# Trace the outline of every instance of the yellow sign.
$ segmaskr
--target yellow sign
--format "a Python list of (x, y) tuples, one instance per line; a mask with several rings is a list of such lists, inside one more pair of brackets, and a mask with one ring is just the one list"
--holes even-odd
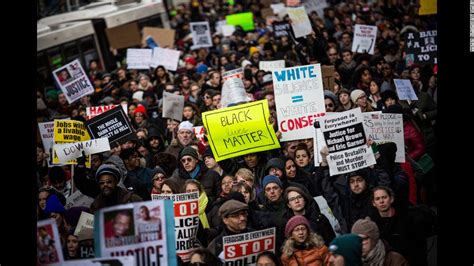
[(420, 0), (420, 6), (418, 14), (421, 15), (426, 15), (437, 14), (437, 0)]
[(280, 148), (280, 144), (276, 136), (273, 128), (269, 122), (270, 115), (267, 100), (254, 102), (240, 105), (202, 113), (203, 122), (208, 134), (209, 143), (213, 152), (216, 161), (219, 161), (251, 153)]
[[(58, 144), (79, 142), (83, 141), (90, 140), (90, 136), (83, 122), (74, 120), (54, 120), (54, 134), (53, 141), (54, 139), (54, 144)], [(60, 164), (59, 159), (56, 153), (53, 148), (54, 157), (53, 155), (53, 164)], [(86, 157), (86, 167), (90, 168), (90, 155)], [(77, 160), (72, 160), (65, 163), (66, 164), (77, 164)]]

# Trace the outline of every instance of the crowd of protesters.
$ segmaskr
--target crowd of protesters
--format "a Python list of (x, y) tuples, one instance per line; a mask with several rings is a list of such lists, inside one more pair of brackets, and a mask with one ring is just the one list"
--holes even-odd
[[(84, 168), (84, 160), (80, 157), (73, 173), (70, 166), (47, 166), (47, 154), (39, 137), (37, 147), (38, 219), (54, 218), (57, 223), (66, 259), (79, 258), (73, 251), (74, 231), (78, 219), (77, 208), (65, 209), (66, 200), (76, 189), (95, 200), (90, 207), (80, 208), (91, 213), (101, 208), (131, 202), (150, 200), (152, 194), (200, 191), (199, 212), (200, 224), (198, 237), (201, 247), (194, 252), (190, 262), (217, 265), (222, 251), (222, 237), (276, 226), (276, 251), (259, 254), (256, 265), (337, 265), (341, 259), (348, 265), (427, 265), (427, 238), (432, 232), (425, 227), (426, 206), (436, 206), (436, 181), (433, 168), (426, 172), (419, 159), (430, 157), (436, 168), (437, 65), (407, 65), (405, 58), (405, 35), (411, 32), (436, 29), (436, 21), (430, 16), (418, 16), (416, 1), (330, 1), (321, 18), (315, 11), (308, 15), (313, 29), (313, 34), (298, 38), (291, 36), (275, 37), (260, 12), (263, 6), (259, 1), (236, 0), (234, 4), (191, 1), (189, 5), (180, 5), (171, 12), (170, 23), (176, 32), (175, 47), (181, 54), (177, 71), (170, 71), (161, 66), (146, 71), (130, 70), (119, 59), (120, 68), (105, 72), (95, 59), (85, 67), (96, 92), (72, 104), (68, 103), (64, 94), (55, 86), (38, 88), (37, 121), (44, 122), (66, 117), (86, 121), (86, 107), (114, 104), (128, 104), (128, 117), (136, 132), (117, 143), (111, 143), (111, 151), (92, 155), (92, 168)], [(364, 112), (378, 111), (403, 114), (406, 163), (395, 163), (396, 145), (392, 143), (378, 144), (377, 165), (345, 174), (330, 176), (326, 158), (328, 149), (322, 151), (323, 162), (315, 165), (312, 139), (282, 142), (281, 149), (249, 154), (217, 162), (210, 148), (197, 141), (193, 127), (202, 125), (201, 113), (221, 108), (222, 73), (242, 67), (245, 90), (251, 100), (268, 99), (274, 130), (278, 131), (273, 89), (272, 74), (259, 69), (259, 61), (285, 60), (285, 67), (313, 64), (334, 65), (335, 87), (325, 87), (324, 98), (327, 112), (341, 112), (358, 107)], [(254, 14), (255, 30), (246, 32), (239, 27), (229, 38), (217, 33), (215, 25), (227, 15), (251, 10)], [(351, 49), (355, 24), (375, 25), (378, 30), (374, 55), (353, 53)], [(189, 22), (206, 20), (211, 26), (213, 47), (191, 50)], [(163, 91), (185, 96), (182, 122), (162, 117)], [(393, 78), (409, 79), (419, 100), (409, 102), (399, 99)], [(323, 195), (340, 225), (337, 233), (312, 197)]]

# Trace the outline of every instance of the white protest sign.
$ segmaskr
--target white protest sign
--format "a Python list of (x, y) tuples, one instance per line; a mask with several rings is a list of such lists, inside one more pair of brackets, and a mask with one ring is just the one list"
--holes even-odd
[(216, 32), (219, 34), (223, 34), (222, 26), (225, 25), (227, 25), (227, 21), (225, 20), (220, 20), (216, 22), (215, 25)]
[(291, 24), (296, 38), (302, 37), (311, 34), (313, 31), (312, 27), (307, 14), (304, 6), (300, 6), (302, 7), (292, 8), (286, 8), (292, 23)]
[(319, 167), (321, 162), (322, 162), (322, 157), (320, 154), (320, 153), (322, 149), (326, 144), (325, 143), (324, 136), (320, 128), (316, 128), (312, 127), (314, 128), (313, 147), (314, 151), (313, 160), (316, 167)]
[[(105, 112), (118, 106), (119, 105), (108, 105), (106, 106), (96, 106), (86, 107), (86, 120), (88, 120), (96, 116)], [(126, 114), (128, 113), (128, 105), (126, 104), (121, 104), (121, 106)]]
[(193, 130), (195, 134), (197, 140), (199, 140), (199, 142), (204, 143), (204, 139), (205, 133), (204, 135), (205, 129), (203, 126), (196, 126), (192, 128), (194, 129)]
[(192, 22), (190, 23), (190, 27), (192, 35), (193, 43), (193, 49), (200, 48), (213, 47), (210, 31), (209, 23), (210, 22), (207, 21), (203, 22)]
[(373, 55), (376, 42), (377, 30), (377, 26), (373, 26), (356, 24), (355, 26), (354, 37), (351, 52), (362, 53), (368, 52), (366, 53)]
[(232, 70), (228, 71), (227, 71), (222, 74), (222, 78), (224, 82), (229, 79), (232, 78), (238, 78), (242, 79), (244, 74), (243, 73), (243, 68), (239, 68), (235, 69)]
[(247, 233), (225, 236), (222, 238), (223, 244), (223, 258), (225, 262), (225, 265), (255, 265), (257, 256), (264, 251), (268, 251), (275, 252), (275, 242), (276, 228), (270, 228)]
[(331, 115), (318, 119), (329, 151), (327, 158), (331, 176), (350, 172), (376, 164), (375, 158), (372, 149), (366, 145), (367, 140), (364, 129), (362, 114), (360, 108), (356, 108), (340, 113), (332, 113)]
[(328, 7), (326, 0), (306, 0), (303, 4), (305, 8), (307, 13), (309, 14), (314, 11), (316, 11), (319, 17), (322, 18), (324, 17), (324, 8)]
[(129, 48), (131, 49), (127, 49), (127, 68), (130, 69), (147, 69), (147, 71), (150, 67), (151, 60), (152, 56), (152, 49), (135, 49)]
[(37, 222), (37, 265), (52, 265), (56, 266), (63, 265), (64, 259), (61, 244), (61, 240), (56, 222), (54, 219), (48, 219)]
[(86, 140), (86, 141), (70, 143), (60, 144), (54, 144), (53, 148), (59, 158), (59, 163), (64, 163), (82, 156), (82, 151), (84, 151), (86, 155), (108, 151), (110, 150), (110, 147), (108, 138), (97, 138), (99, 139)]
[[(156, 201), (145, 201), (118, 205), (99, 209), (95, 214), (94, 221), (94, 229), (95, 253), (96, 257), (117, 257), (127, 255), (133, 255), (137, 266), (169, 265), (176, 266), (177, 264), (175, 242), (175, 229), (173, 203), (167, 200), (160, 200)], [(116, 226), (119, 221), (122, 226)]]
[(320, 210), (323, 215), (327, 217), (336, 235), (337, 236), (341, 235), (342, 231), (340, 225), (338, 221), (335, 217), (332, 211), (328, 205), (326, 199), (322, 196), (316, 196), (318, 197), (314, 197), (314, 199), (318, 205)]
[(66, 98), (69, 104), (73, 103), (82, 97), (91, 94), (95, 91), (89, 79), (85, 73), (78, 59), (77, 59), (58, 69), (53, 71), (53, 75), (57, 83), (60, 87)]
[(197, 232), (199, 225), (199, 205), (198, 201), (199, 197), (199, 192), (191, 192), (193, 193), (170, 194), (152, 194), (152, 200), (173, 200), (174, 209), (176, 242), (176, 253), (185, 262), (190, 261), (191, 254), (195, 248), (199, 247), (199, 244), (197, 240)]
[(221, 26), (222, 32), (224, 37), (227, 37), (232, 36), (232, 35), (235, 30), (235, 26), (233, 25), (223, 25)]
[(120, 256), (118, 257), (106, 257), (87, 259), (80, 259), (68, 261), (65, 261), (63, 265), (66, 266), (91, 266), (98, 265), (96, 266), (105, 265), (110, 265), (131, 266), (136, 266), (135, 259), (133, 256)]
[(275, 14), (279, 14), (281, 12), (286, 12), (286, 9), (284, 3), (279, 3), (277, 4), (272, 4), (269, 6), (273, 9), (273, 13)]
[(260, 61), (259, 64), (259, 69), (262, 70), (271, 72), (278, 69), (285, 68), (285, 60), (275, 60), (273, 61)]
[(76, 228), (74, 232), (74, 235), (78, 236), (81, 231), (87, 228), (88, 229), (93, 229), (94, 227), (94, 216), (93, 214), (82, 211), (78, 222), (76, 226)]
[(415, 93), (410, 80), (408, 79), (394, 79), (394, 81), (396, 88), (397, 94), (400, 100), (418, 100), (417, 96)]
[(233, 78), (227, 79), (224, 83), (222, 88), (222, 92), (221, 107), (223, 108), (227, 107), (232, 104), (241, 103), (250, 101), (250, 99), (247, 95), (242, 79), (234, 77)]
[(287, 68), (276, 70), (272, 72), (273, 77), (275, 101), (276, 105), (279, 129), (282, 134), (280, 141), (286, 141), (313, 138), (314, 134), (312, 128), (316, 117), (324, 116), (325, 111), (323, 85), (320, 64), (309, 65)]
[(364, 124), (365, 132), (369, 139), (373, 140), (377, 144), (382, 144), (386, 142), (394, 142), (397, 147), (395, 162), (401, 163), (405, 162), (405, 149), (404, 136), (403, 121), (402, 114), (393, 114), (377, 112), (367, 112), (363, 114), (364, 120)]
[(75, 192), (68, 197), (67, 196), (66, 202), (65, 209), (68, 209), (74, 207), (85, 207), (89, 208), (92, 203), (94, 200), (94, 199), (81, 193), (80, 190), (76, 190)]
[(176, 71), (177, 69), (179, 59), (180, 55), (180, 51), (172, 49), (158, 47), (153, 49), (153, 54), (151, 62), (151, 67), (155, 68), (160, 65), (164, 66), (167, 70)]
[(178, 121), (182, 121), (183, 116), (184, 100), (184, 96), (166, 92), (163, 92), (163, 112), (162, 117), (165, 118), (170, 118), (174, 119)]
[(54, 139), (54, 122), (53, 121), (49, 122), (38, 123), (39, 130), (43, 145), (44, 149), (44, 151), (48, 156), (48, 160), (47, 158), (48, 165), (52, 164), (51, 159), (52, 159), (51, 155), (53, 151), (52, 150)]

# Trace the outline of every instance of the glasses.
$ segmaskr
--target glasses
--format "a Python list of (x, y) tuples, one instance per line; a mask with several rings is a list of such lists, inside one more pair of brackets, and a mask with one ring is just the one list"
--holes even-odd
[(187, 157), (189, 158), (183, 158), (180, 160), (182, 163), (191, 162), (193, 161), (193, 158)]
[(227, 217), (230, 218), (239, 218), (240, 216), (247, 217), (248, 215), (247, 211), (242, 211), (234, 213), (228, 215)]
[(334, 106), (331, 102), (330, 104), (326, 104), (325, 106), (326, 108), (329, 107), (334, 107)]
[(304, 198), (300, 195), (287, 199), (291, 202), (296, 201), (297, 200), (299, 201)]
[(165, 176), (161, 175), (154, 177), (153, 181), (154, 180), (164, 180), (165, 178)]

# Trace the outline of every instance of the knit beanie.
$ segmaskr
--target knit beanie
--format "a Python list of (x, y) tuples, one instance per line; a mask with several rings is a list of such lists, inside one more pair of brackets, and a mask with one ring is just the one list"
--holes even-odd
[(198, 160), (199, 160), (199, 157), (197, 152), (196, 149), (193, 148), (188, 146), (189, 147), (186, 147), (182, 150), (180, 154), (180, 158), (181, 158), (187, 155), (192, 157)]
[(283, 186), (280, 180), (277, 176), (272, 175), (268, 175), (264, 177), (263, 182), (263, 189), (270, 183), (275, 183), (281, 188), (283, 188)]
[(352, 227), (351, 232), (351, 233), (356, 234), (360, 234), (367, 235), (371, 240), (372, 247), (371, 248), (375, 246), (379, 239), (379, 230), (377, 225), (375, 222), (371, 221), (370, 217), (366, 217), (365, 219), (360, 219), (356, 221)]
[(121, 173), (120, 171), (115, 165), (111, 164), (103, 164), (97, 169), (96, 174), (96, 180), (99, 180), (100, 176), (104, 174), (109, 174), (113, 176), (117, 182), (119, 182), (121, 177)]
[(361, 237), (355, 234), (347, 234), (336, 237), (330, 244), (329, 249), (333, 254), (343, 256), (345, 261), (345, 265), (355, 266), (362, 265), (361, 259), (362, 253), (362, 241)]
[(285, 227), (285, 237), (288, 238), (291, 234), (292, 232), (297, 226), (302, 224), (306, 226), (309, 231), (310, 229), (310, 224), (308, 220), (304, 216), (300, 215), (296, 215), (289, 219)]
[(351, 92), (350, 97), (353, 103), (355, 104), (358, 98), (362, 96), (363, 95), (365, 95), (365, 92), (359, 89), (356, 89)]
[(63, 213), (65, 212), (65, 208), (64, 207), (60, 202), (58, 198), (55, 194), (53, 194), (49, 196), (46, 202), (46, 206), (44, 212), (48, 215), (51, 213)]

